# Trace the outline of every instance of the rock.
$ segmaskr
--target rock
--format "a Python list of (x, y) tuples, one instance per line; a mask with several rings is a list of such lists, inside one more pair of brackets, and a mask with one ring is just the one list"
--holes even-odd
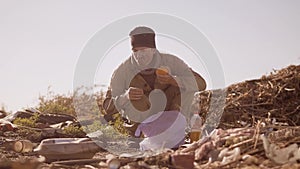
[(0, 119), (6, 117), (7, 113), (5, 111), (1, 110), (0, 111)]
[(12, 122), (17, 118), (29, 118), (35, 115), (35, 113), (39, 113), (37, 114), (39, 115), (36, 122), (39, 123), (48, 124), (50, 125), (59, 123), (67, 121), (73, 121), (73, 122), (77, 121), (76, 118), (70, 115), (62, 114), (53, 114), (55, 113), (44, 114), (36, 112), (28, 111), (18, 111), (5, 117), (6, 120)]
[(257, 165), (259, 164), (259, 160), (254, 156), (248, 155), (249, 154), (245, 155), (241, 158), (243, 159), (245, 164), (250, 165), (254, 165), (252, 164)]
[(14, 131), (16, 128), (12, 123), (6, 120), (2, 119), (0, 119), (0, 131), (6, 132), (7, 131)]
[(194, 155), (192, 154), (174, 154), (172, 155), (171, 156), (172, 163), (174, 166), (190, 169), (194, 168)]
[(62, 114), (40, 114), (38, 119), (37, 122), (48, 124), (50, 124), (50, 125), (59, 123), (69, 121), (75, 122), (76, 120), (76, 118), (70, 115)]

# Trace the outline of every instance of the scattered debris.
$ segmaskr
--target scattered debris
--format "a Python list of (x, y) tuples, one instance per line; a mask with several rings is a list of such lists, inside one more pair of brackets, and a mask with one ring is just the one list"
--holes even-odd
[(5, 111), (1, 110), (0, 111), (0, 119), (6, 117), (7, 115), (7, 113)]
[(31, 141), (27, 140), (18, 140), (20, 141), (15, 141), (12, 146), (12, 149), (17, 152), (21, 153), (25, 153), (32, 152), (34, 147), (35, 147), (35, 143), (34, 145)]
[(93, 141), (88, 138), (54, 138), (52, 139), (46, 139), (42, 141), (36, 149), (34, 149), (34, 152), (36, 152), (40, 155), (44, 156), (46, 159), (46, 161), (50, 162), (59, 160), (74, 159), (88, 159), (92, 158), (95, 154), (101, 150), (101, 148)]
[[(152, 169), (161, 168), (209, 168), (213, 169), (220, 168), (241, 168), (245, 169), (268, 168), (285, 169), (292, 168), (300, 168), (300, 151), (299, 147), (300, 141), (300, 66), (293, 65), (261, 78), (234, 84), (225, 89), (213, 90), (196, 93), (193, 106), (205, 120), (205, 129), (200, 140), (196, 142), (182, 146), (175, 150), (167, 149), (152, 151), (125, 152), (118, 155), (112, 155), (100, 148), (96, 143), (85, 136), (81, 138), (68, 135), (62, 131), (67, 127), (79, 125), (75, 117), (56, 114), (45, 114), (34, 109), (30, 109), (9, 115), (0, 120), (0, 168), (26, 168), (30, 169), (43, 168), (69, 168), (73, 169), (82, 168), (92, 169), (97, 168), (133, 169), (142, 168)], [(34, 114), (38, 114), (37, 124), (33, 127), (23, 126), (17, 126), (12, 123), (16, 118), (31, 118)], [(89, 138), (105, 137), (107, 133), (98, 131), (88, 134)], [(124, 145), (130, 143), (124, 141)], [(103, 146), (108, 144), (99, 143)], [(91, 123), (87, 119), (86, 123)]]
[(296, 163), (298, 159), (299, 161), (300, 159), (300, 151), (298, 145), (294, 143), (294, 144), (289, 145), (288, 147), (282, 148), (274, 144), (270, 143), (269, 142), (265, 136), (261, 135), (261, 139), (263, 140), (263, 144), (265, 151), (266, 156), (274, 162), (278, 164), (292, 163)]
[(171, 157), (172, 164), (175, 166), (183, 168), (193, 168), (194, 166), (194, 160), (195, 162), (194, 154), (188, 153), (184, 153), (186, 154), (180, 153), (182, 154), (172, 154)]
[(118, 169), (120, 167), (121, 163), (119, 159), (117, 159), (117, 157), (111, 154), (110, 154), (106, 156), (107, 162), (106, 160), (107, 166), (108, 168), (111, 169)]
[[(224, 90), (209, 90), (197, 93), (194, 106), (205, 119), (211, 116), (215, 119), (218, 119), (217, 115), (222, 114), (220, 125), (216, 126), (223, 129), (238, 127), (244, 127), (248, 125), (254, 126), (257, 121), (259, 120), (267, 125), (270, 125), (275, 127), (284, 126), (299, 126), (300, 124), (300, 65), (292, 65), (288, 67), (270, 74), (259, 79), (245, 81), (243, 82), (231, 85)], [(224, 105), (224, 107), (218, 107), (218, 105)]]
[(6, 120), (2, 119), (0, 119), (0, 131), (4, 132), (9, 131), (15, 131), (16, 130), (16, 126), (10, 122)]

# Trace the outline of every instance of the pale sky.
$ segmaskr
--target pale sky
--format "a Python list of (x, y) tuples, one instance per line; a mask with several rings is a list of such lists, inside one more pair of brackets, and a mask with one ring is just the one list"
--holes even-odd
[[(81, 53), (88, 41), (105, 26), (123, 17), (150, 12), (166, 14), (178, 17), (192, 24), (207, 37), (216, 50), (223, 69), (226, 86), (249, 79), (258, 78), (269, 73), (274, 69), (280, 69), (292, 64), (299, 64), (300, 60), (300, 9), (300, 0), (251, 0), (201, 1), (197, 0), (191, 1), (162, 1), (154, 0), (150, 1), (134, 0), (123, 1), (69, 0), (47, 0), (43, 1), (35, 0), (20, 1), (14, 0), (0, 0), (0, 75), (1, 79), (0, 92), (0, 104), (5, 106), (6, 110), (14, 111), (31, 106), (35, 106), (39, 95), (46, 94), (48, 87), (52, 85), (52, 90), (57, 93), (67, 93), (73, 91), (73, 81), (76, 64)], [(107, 52), (107, 58), (112, 58), (99, 64), (98, 71), (95, 77), (95, 83), (107, 86), (112, 72), (120, 62), (130, 55), (130, 46), (129, 39), (124, 39)], [(159, 50), (169, 52), (177, 55), (207, 79), (210, 90), (211, 86), (209, 75), (202, 64), (197, 64), (193, 59), (193, 53), (176, 40), (161, 36), (157, 36), (157, 45)]]

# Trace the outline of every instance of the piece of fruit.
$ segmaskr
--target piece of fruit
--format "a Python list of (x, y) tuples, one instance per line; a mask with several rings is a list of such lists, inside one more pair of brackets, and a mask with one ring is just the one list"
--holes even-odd
[(159, 75), (166, 75), (170, 72), (169, 71), (167, 67), (161, 67), (156, 69), (156, 74)]

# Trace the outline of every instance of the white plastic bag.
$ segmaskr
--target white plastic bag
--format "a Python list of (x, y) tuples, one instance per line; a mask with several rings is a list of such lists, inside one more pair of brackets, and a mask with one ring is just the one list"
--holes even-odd
[(177, 148), (179, 145), (184, 143), (186, 122), (185, 116), (183, 116), (180, 112), (176, 111), (164, 111), (153, 115), (148, 118), (141, 123), (138, 127), (135, 133), (136, 136), (139, 136), (142, 132), (146, 138), (142, 141), (140, 143), (140, 149), (143, 150), (152, 150), (164, 148)]

